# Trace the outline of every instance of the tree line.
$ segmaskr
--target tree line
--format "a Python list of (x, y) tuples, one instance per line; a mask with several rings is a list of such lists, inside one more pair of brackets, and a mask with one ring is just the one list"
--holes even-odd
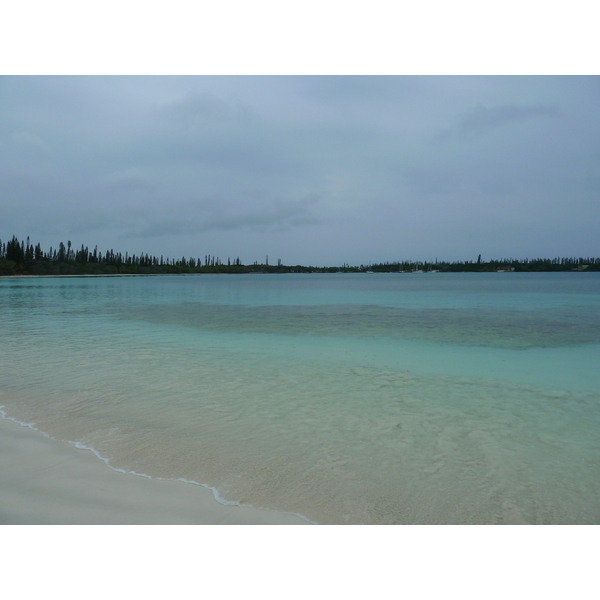
[(482, 261), (480, 255), (476, 261), (457, 261), (453, 262), (441, 261), (402, 261), (373, 264), (363, 268), (375, 272), (408, 272), (421, 271), (428, 272), (432, 271), (443, 272), (494, 272), (500, 269), (511, 269), (517, 272), (538, 271), (600, 271), (600, 257), (565, 257), (522, 259), (505, 258)]
[(176, 259), (162, 256), (154, 256), (147, 253), (133, 254), (117, 252), (112, 249), (101, 252), (96, 245), (93, 249), (83, 245), (77, 250), (69, 239), (66, 245), (62, 241), (56, 248), (50, 247), (46, 252), (39, 243), (33, 244), (29, 237), (21, 241), (14, 235), (9, 241), (3, 242), (0, 238), (0, 275), (56, 275), (109, 274), (164, 274), (229, 272), (240, 273), (260, 270), (272, 272), (285, 271), (281, 259), (277, 259), (277, 265), (269, 265), (267, 256), (264, 265), (256, 261), (251, 265), (244, 265), (239, 257), (222, 260), (220, 257), (208, 254), (203, 257), (183, 257)]
[(581, 270), (600, 271), (600, 257), (565, 257), (526, 259), (506, 259), (482, 261), (480, 254), (476, 261), (449, 262), (436, 260), (432, 262), (414, 261), (397, 261), (355, 266), (344, 264), (338, 267), (285, 266), (279, 258), (275, 264), (270, 264), (267, 255), (264, 262), (257, 261), (248, 265), (243, 264), (239, 257), (224, 259), (208, 254), (203, 257), (183, 257), (177, 259), (153, 256), (146, 253), (134, 254), (116, 252), (112, 249), (101, 252), (96, 245), (93, 249), (83, 245), (76, 250), (68, 240), (66, 245), (61, 241), (56, 248), (50, 247), (46, 252), (39, 243), (34, 245), (29, 238), (21, 241), (15, 236), (3, 243), (0, 239), (0, 275), (68, 275), (153, 274), (214, 273), (249, 273), (253, 272), (274, 273), (307, 272), (395, 272), (434, 271), (442, 272), (495, 271), (502, 267), (522, 271), (558, 271)]

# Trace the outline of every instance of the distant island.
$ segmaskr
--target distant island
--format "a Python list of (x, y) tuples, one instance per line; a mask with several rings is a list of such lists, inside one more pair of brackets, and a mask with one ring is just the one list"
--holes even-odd
[(400, 261), (354, 266), (344, 264), (340, 266), (326, 267), (295, 265), (283, 265), (281, 259), (270, 265), (268, 255), (263, 263), (255, 262), (249, 265), (242, 264), (239, 257), (223, 259), (210, 255), (177, 259), (153, 256), (146, 254), (124, 254), (110, 250), (101, 253), (96, 245), (92, 251), (85, 245), (76, 251), (69, 240), (66, 245), (61, 241), (57, 248), (44, 251), (38, 242), (34, 247), (28, 236), (25, 242), (14, 236), (4, 244), (0, 238), (0, 276), (30, 275), (47, 276), (70, 275), (143, 275), (209, 273), (359, 273), (468, 272), (486, 272), (509, 271), (531, 272), (536, 271), (600, 271), (600, 257), (565, 257), (525, 259), (504, 258), (499, 260), (481, 261), (481, 255), (474, 261)]

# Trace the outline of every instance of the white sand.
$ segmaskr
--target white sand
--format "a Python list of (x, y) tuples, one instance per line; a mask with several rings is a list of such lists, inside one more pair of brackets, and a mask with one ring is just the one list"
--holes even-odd
[(174, 481), (161, 480), (121, 473), (108, 467), (90, 451), (80, 450), (70, 444), (50, 439), (39, 432), (0, 417), (0, 524), (147, 524), (307, 524), (304, 520), (296, 516), (247, 507), (221, 505), (215, 499), (211, 490), (197, 485)]

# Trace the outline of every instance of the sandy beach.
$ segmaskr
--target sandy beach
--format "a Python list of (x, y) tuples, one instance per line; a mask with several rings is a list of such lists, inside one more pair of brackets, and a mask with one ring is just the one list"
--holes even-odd
[(56, 525), (131, 524), (151, 525), (156, 524), (176, 525), (195, 524), (258, 524), (306, 524), (306, 521), (296, 516), (248, 507), (222, 505), (216, 501), (211, 490), (201, 486), (177, 481), (160, 480), (118, 472), (107, 466), (90, 451), (80, 450), (73, 445), (46, 437), (42, 433), (0, 417), (0, 524)]

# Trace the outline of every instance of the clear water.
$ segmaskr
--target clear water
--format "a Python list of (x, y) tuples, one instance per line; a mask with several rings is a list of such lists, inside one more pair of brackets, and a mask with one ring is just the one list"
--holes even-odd
[(5, 413), (55, 437), (93, 448), (114, 467), (158, 477), (182, 478), (216, 487), (225, 500), (301, 514), (318, 523), (600, 523), (600, 273), (471, 274), (360, 274), (218, 275), (150, 277), (5, 279), (0, 281), (0, 402)]

